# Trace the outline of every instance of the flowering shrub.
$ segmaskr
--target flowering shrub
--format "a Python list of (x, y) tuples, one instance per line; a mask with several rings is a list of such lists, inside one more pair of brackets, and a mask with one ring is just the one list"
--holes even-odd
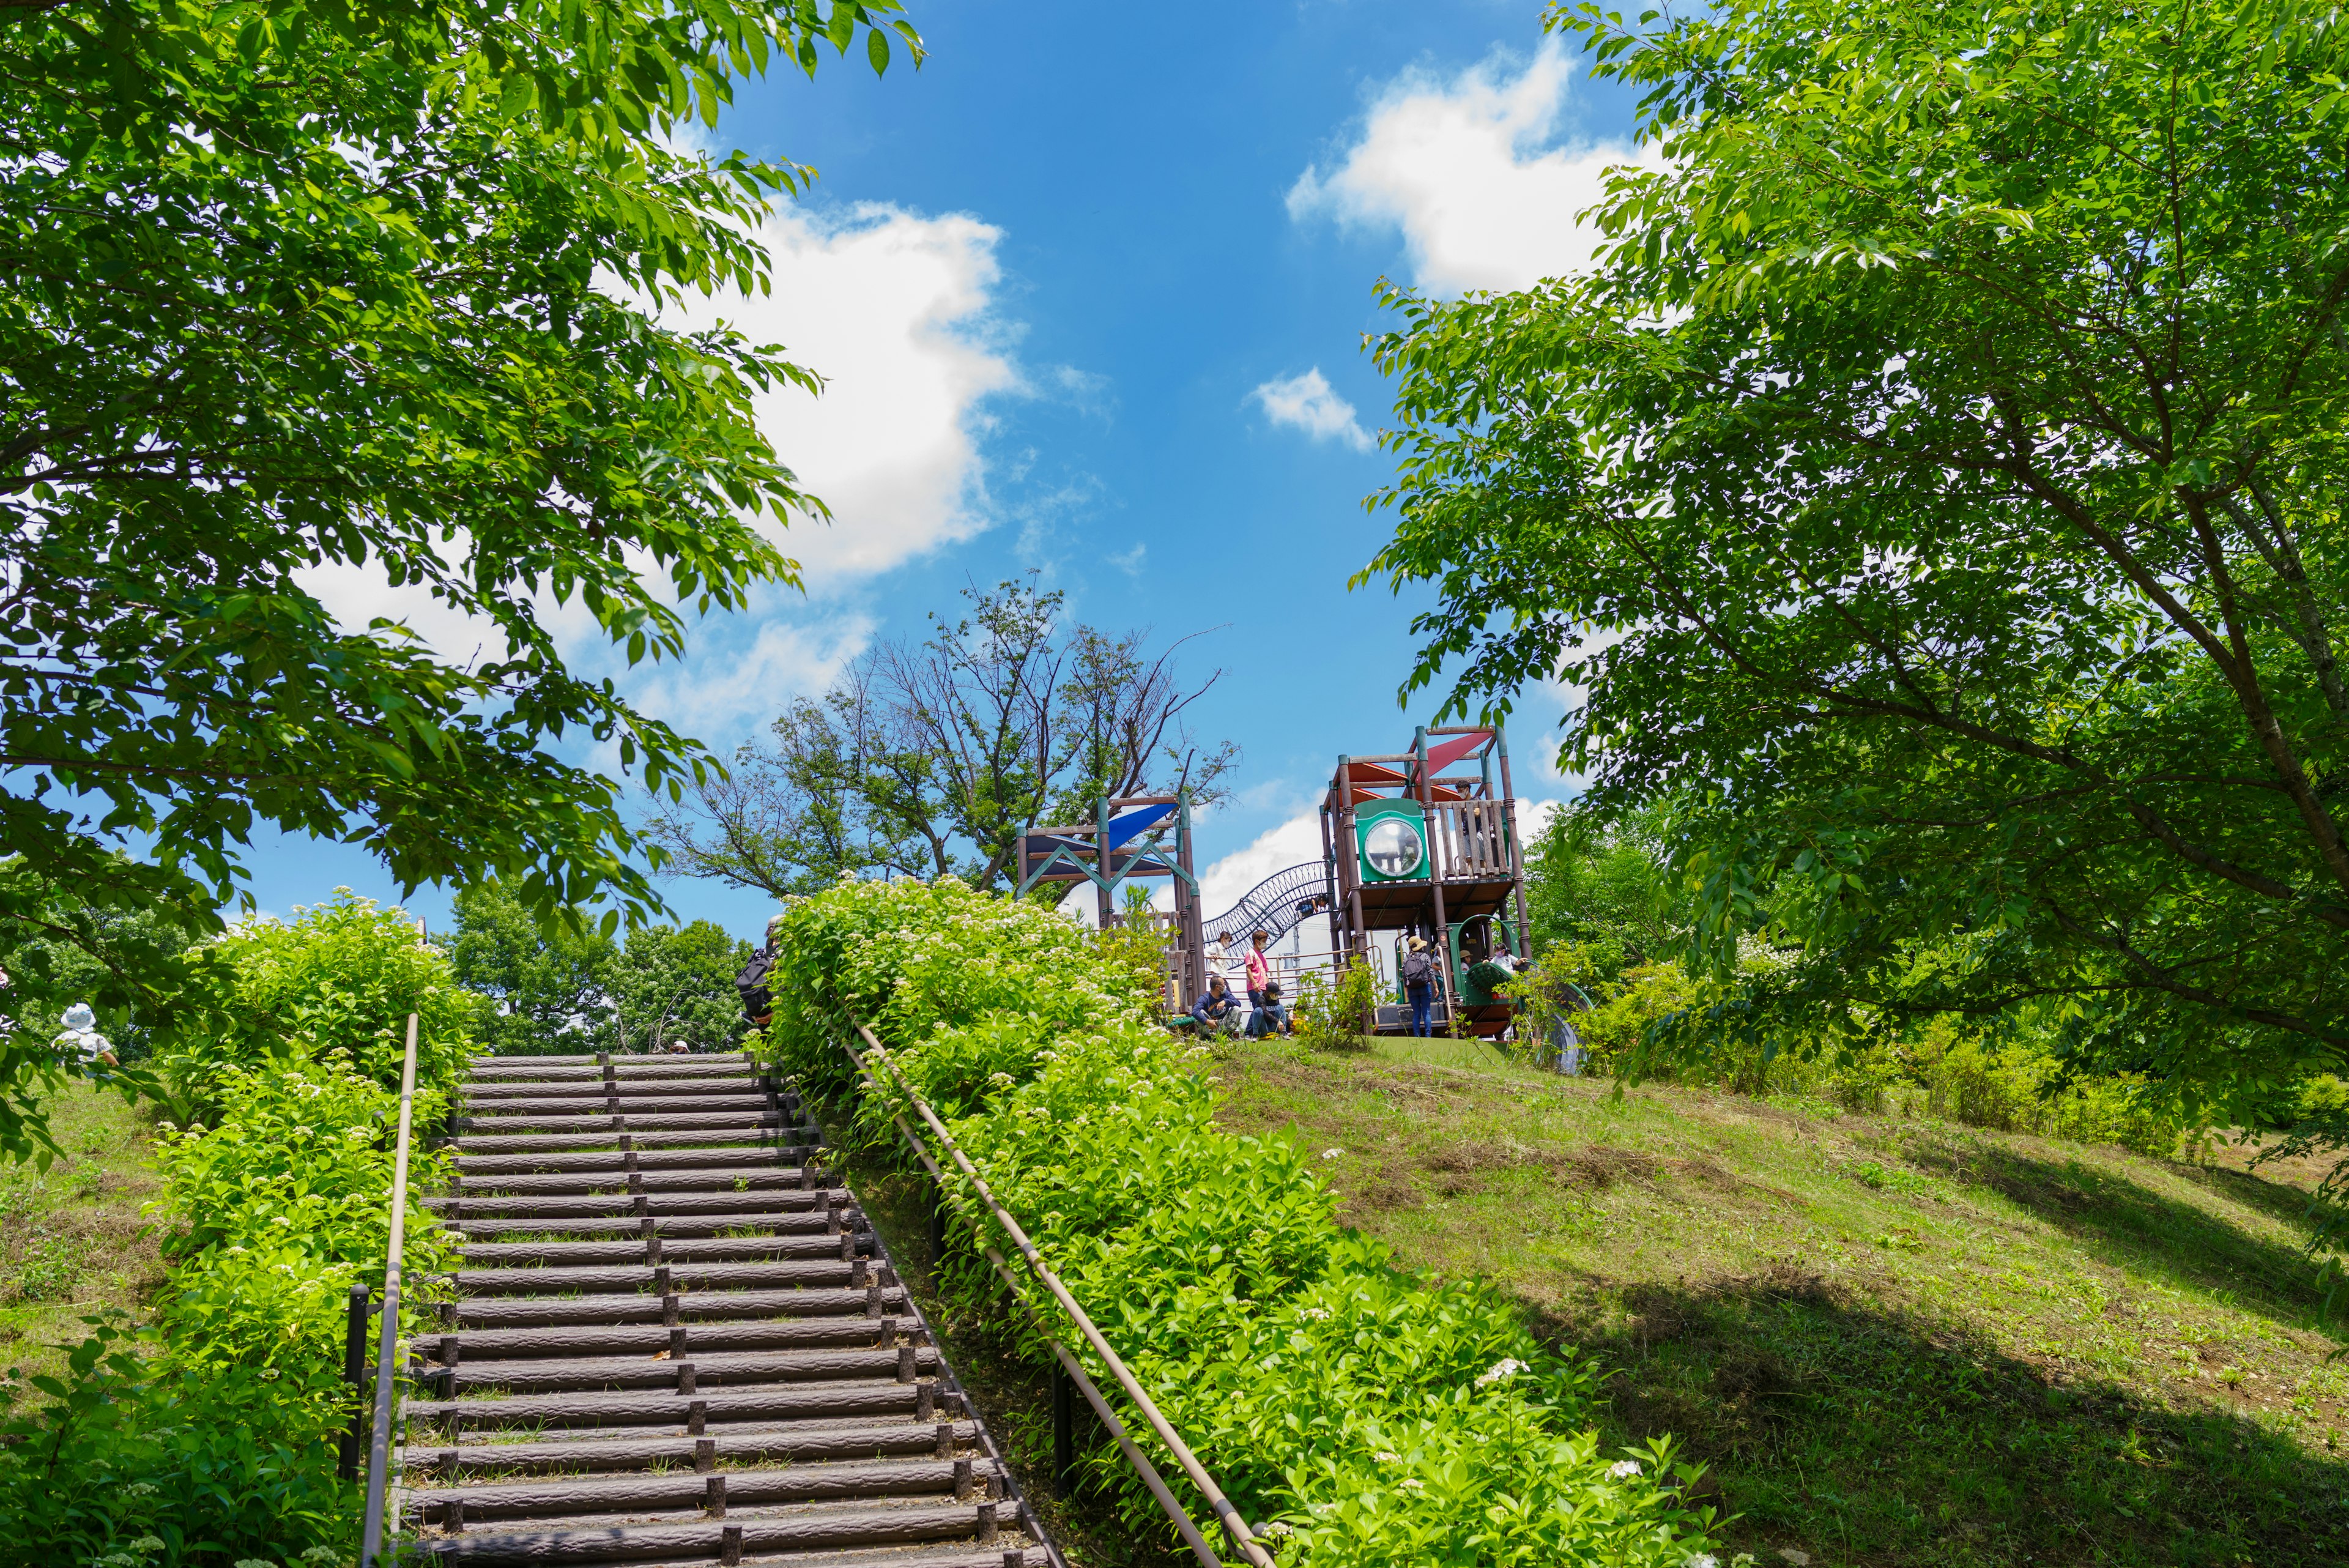
[[(857, 1019), (872, 1026), (1181, 1433), (1288, 1563), (1352, 1565), (1619, 1563), (1677, 1568), (1703, 1551), (1712, 1515), (1682, 1508), (1679, 1490), (1693, 1478), (1661, 1440), (1634, 1457), (1609, 1459), (1587, 1428), (1595, 1376), (1586, 1363), (1543, 1350), (1489, 1293), (1402, 1275), (1379, 1244), (1342, 1231), (1311, 1158), (1285, 1141), (1239, 1137), (1216, 1126), (1204, 1050), (1150, 1023), (1151, 999), (1130, 968), (1101, 958), (1073, 924), (1043, 908), (986, 896), (947, 878), (935, 884), (847, 882), (792, 908), (783, 934), (771, 1039), (782, 1064), (827, 1093), (855, 1096), (860, 1080), (839, 1047)], [(1156, 1511), (1113, 1449), (1088, 1459), (1137, 1520)], [(947, 1287), (966, 1306), (980, 1306), (996, 1288), (975, 1266), (950, 1275)], [(896, 1106), (894, 1091), (859, 1100), (859, 1126), (879, 1139)]]
[[(410, 1173), (412, 1193), (429, 1192), (445, 1178), (445, 1158), (427, 1144), (470, 1049), (467, 1010), (435, 1003), (450, 987), (446, 961), (395, 913), (344, 898), (288, 925), (245, 928), (208, 953), (215, 1013), (248, 1019), (213, 1042), (182, 1035), (172, 1065), (209, 1107), (202, 1124), (162, 1123), (156, 1144), (165, 1190), (151, 1207), (173, 1268), (152, 1324), (139, 1334), (98, 1318), (64, 1377), (33, 1380), (50, 1403), (0, 1425), (0, 1562), (151, 1564), (343, 1563), (357, 1533), (357, 1489), (335, 1478), (335, 1435), (350, 1418), (353, 1393), (341, 1380), (347, 1291), (356, 1282), (379, 1288), (386, 1264), (397, 1109), (398, 1049), (384, 1072), (385, 1041), (399, 1041), (407, 1007), (424, 1012)], [(454, 1253), (433, 1217), (417, 1204), (408, 1217), (402, 1264), (411, 1279), (450, 1267)]]

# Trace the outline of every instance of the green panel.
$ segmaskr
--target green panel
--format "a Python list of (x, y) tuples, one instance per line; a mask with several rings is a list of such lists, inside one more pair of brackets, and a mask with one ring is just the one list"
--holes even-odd
[(1367, 884), (1428, 879), (1429, 861), (1423, 811), (1416, 801), (1383, 802), (1359, 813), (1356, 819), (1358, 869), (1362, 883)]

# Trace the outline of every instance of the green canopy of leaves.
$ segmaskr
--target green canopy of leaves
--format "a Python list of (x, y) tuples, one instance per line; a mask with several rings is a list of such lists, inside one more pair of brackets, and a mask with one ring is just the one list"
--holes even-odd
[[(539, 912), (605, 898), (613, 918), (659, 909), (617, 782), (552, 755), (549, 742), (593, 738), (657, 788), (703, 776), (703, 750), (565, 663), (550, 613), (568, 605), (629, 663), (678, 654), (691, 615), (741, 607), (754, 586), (795, 578), (761, 520), (821, 512), (753, 425), (750, 397), (781, 379), (813, 388), (814, 376), (730, 330), (672, 331), (657, 312), (685, 291), (766, 286), (754, 225), (769, 195), (795, 191), (810, 171), (678, 150), (730, 99), (733, 83), (779, 57), (813, 70), (820, 47), (859, 51), (875, 70), (919, 43), (890, 1), (673, 0), (63, 0), (0, 9), (0, 936), (80, 941), (70, 910), (162, 912), (191, 932), (215, 927), (250, 834), (264, 826), (365, 846), (404, 888), (497, 873)], [(338, 624), (321, 592), (379, 583), (434, 607), (452, 645), (429, 648), (399, 623)], [(144, 1005), (185, 982), (171, 963), (109, 964), (94, 1003)]]
[(1402, 325), (1373, 346), (1399, 383), (1397, 532), (1366, 574), (1438, 586), (1414, 685), (1454, 670), (1454, 709), (1503, 711), (1525, 681), (1557, 678), (1582, 689), (1563, 746), (1602, 812), (1673, 798), (1666, 842), (1700, 890), (1694, 937), (1724, 975), (1744, 931), (1801, 946), (1802, 960), (1751, 990), (1742, 1019), (1806, 1038), (1936, 1013), (2051, 1010), (2078, 1062), (2149, 1071), (2189, 1100), (2244, 1102), (2349, 1050), (2349, 853), (2340, 818), (2349, 772), (2349, 701), (2335, 652), (2349, 622), (2344, 494), (2349, 300), (2349, 41), (2334, 11), (2286, 0), (2160, 5), (1739, 0), (1684, 16), (1555, 9), (1550, 22), (1592, 46), (1599, 72), (1642, 88), (1643, 132), (1666, 166), (1616, 173), (1596, 219), (1609, 239), (1588, 275), (1450, 302), (1390, 291)]

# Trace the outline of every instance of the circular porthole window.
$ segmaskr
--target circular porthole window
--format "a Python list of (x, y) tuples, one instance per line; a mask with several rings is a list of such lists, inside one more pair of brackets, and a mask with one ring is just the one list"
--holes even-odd
[(1363, 852), (1371, 867), (1382, 877), (1396, 878), (1412, 876), (1419, 870), (1424, 858), (1423, 844), (1418, 829), (1406, 819), (1390, 816), (1376, 822), (1364, 837)]

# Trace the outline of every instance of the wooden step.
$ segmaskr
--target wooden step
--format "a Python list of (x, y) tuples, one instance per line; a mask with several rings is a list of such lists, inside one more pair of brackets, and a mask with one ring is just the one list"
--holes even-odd
[(581, 1473), (643, 1469), (657, 1465), (693, 1465), (705, 1440), (711, 1443), (717, 1463), (814, 1462), (914, 1456), (952, 1459), (976, 1441), (978, 1428), (972, 1420), (940, 1419), (933, 1422), (898, 1421), (867, 1423), (817, 1420), (786, 1423), (736, 1423), (707, 1428), (704, 1438), (631, 1434), (618, 1437), (543, 1439), (528, 1443), (463, 1441), (452, 1446), (412, 1446), (403, 1451), (404, 1472), (413, 1480), (460, 1480), (465, 1477), (530, 1473)]
[[(648, 1243), (642, 1240), (504, 1242), (468, 1241), (461, 1250), (466, 1269), (492, 1266), (592, 1265), (647, 1262)], [(840, 1260), (839, 1237), (818, 1232), (812, 1234), (660, 1240), (660, 1260), (672, 1263), (701, 1262), (825, 1258)]]
[(466, 1523), (544, 1517), (548, 1515), (703, 1511), (709, 1493), (708, 1476), (722, 1474), (728, 1515), (746, 1507), (839, 1501), (913, 1497), (933, 1500), (940, 1494), (972, 1501), (1002, 1493), (1001, 1479), (991, 1462), (966, 1458), (797, 1463), (786, 1469), (706, 1469), (663, 1474), (621, 1474), (460, 1484), (414, 1495), (409, 1503), (410, 1517), (424, 1524), (443, 1524), (452, 1504), (461, 1508)]
[[(730, 1545), (737, 1561), (820, 1568), (1041, 1568), (1049, 1561), (1041, 1551), (1006, 1534), (996, 1502), (912, 1507), (886, 1504), (812, 1509), (769, 1516), (762, 1513), (687, 1524), (616, 1525), (602, 1528), (514, 1530), (419, 1537), (414, 1549), (438, 1562), (486, 1565), (624, 1562), (715, 1562)], [(813, 1554), (824, 1548), (968, 1540), (972, 1545), (957, 1553), (907, 1556), (895, 1553)]]
[(890, 1377), (905, 1384), (937, 1372), (937, 1355), (933, 1347), (906, 1345), (889, 1348), (817, 1348), (730, 1352), (696, 1349), (657, 1359), (646, 1356), (589, 1356), (481, 1359), (465, 1356), (457, 1366), (427, 1366), (421, 1381), (445, 1399), (487, 1389), (548, 1392), (562, 1391), (675, 1389), (684, 1367), (693, 1367), (696, 1385), (732, 1387), (751, 1384), (789, 1381), (804, 1383)]
[(802, 1167), (782, 1165), (771, 1158), (757, 1158), (723, 1165), (698, 1164), (671, 1168), (641, 1168), (633, 1174), (616, 1167), (597, 1171), (569, 1171), (546, 1174), (495, 1174), (482, 1177), (459, 1176), (451, 1182), (451, 1195), (464, 1197), (543, 1194), (585, 1195), (615, 1188), (652, 1192), (798, 1188)]
[[(815, 1287), (774, 1291), (695, 1291), (672, 1296), (678, 1320), (686, 1324), (726, 1318), (840, 1317), (876, 1317), (905, 1312), (908, 1301), (901, 1285), (876, 1282), (862, 1290)], [(577, 1324), (593, 1325), (661, 1324), (665, 1320), (664, 1298), (641, 1292), (594, 1295), (477, 1297), (458, 1300), (446, 1310), (457, 1329)]]
[(460, 1430), (581, 1427), (687, 1427), (696, 1403), (705, 1406), (705, 1422), (771, 1421), (828, 1416), (925, 1417), (924, 1405), (941, 1415), (962, 1415), (933, 1381), (901, 1383), (894, 1379), (839, 1379), (804, 1385), (773, 1384), (701, 1387), (698, 1376), (692, 1393), (591, 1390), (520, 1395), (506, 1398), (409, 1397), (402, 1405), (409, 1422), (434, 1423), (442, 1429), (453, 1419)]
[(502, 1235), (533, 1235), (556, 1233), (585, 1238), (607, 1235), (642, 1238), (647, 1230), (666, 1239), (708, 1237), (738, 1231), (776, 1234), (796, 1234), (825, 1231), (827, 1221), (825, 1210), (817, 1209), (786, 1212), (747, 1212), (695, 1217), (663, 1213), (614, 1218), (576, 1218), (561, 1222), (529, 1219), (470, 1219), (444, 1221), (444, 1229), (469, 1237), (492, 1238)]
[(596, 1325), (569, 1324), (418, 1333), (411, 1339), (416, 1353), (432, 1362), (446, 1362), (449, 1341), (456, 1341), (461, 1357), (490, 1359), (561, 1355), (634, 1355), (648, 1358), (666, 1351), (673, 1360), (693, 1353), (825, 1346), (872, 1347), (895, 1345), (901, 1336), (919, 1341), (927, 1332), (916, 1318), (906, 1316), (864, 1317), (860, 1311), (812, 1316), (758, 1318), (729, 1317), (666, 1326), (658, 1324)]

